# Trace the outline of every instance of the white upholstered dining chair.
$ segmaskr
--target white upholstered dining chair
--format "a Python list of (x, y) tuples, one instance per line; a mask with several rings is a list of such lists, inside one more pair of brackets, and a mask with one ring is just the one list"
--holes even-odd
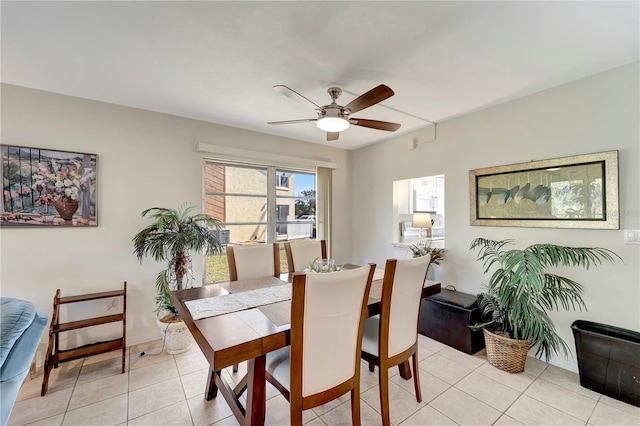
[(396, 366), (412, 358), (412, 364), (414, 384), (417, 402), (422, 402), (418, 364), (418, 321), (422, 291), (430, 259), (429, 255), (421, 257), (401, 260), (391, 259), (387, 260), (384, 273), (380, 311), (380, 315), (366, 319), (363, 336), (362, 349), (362, 358), (369, 362), (369, 370), (373, 371), (376, 364), (379, 368), (379, 387), (382, 421), (384, 426), (390, 426), (389, 393), (389, 368)]
[[(280, 277), (280, 266), (279, 245), (275, 243), (273, 244), (247, 245), (245, 246), (227, 246), (226, 249), (230, 280), (233, 281), (269, 276)], [(233, 373), (238, 372), (239, 366), (235, 363), (232, 368)]]
[(239, 246), (227, 246), (226, 251), (230, 277), (230, 281), (234, 281), (269, 276), (280, 277), (280, 265), (279, 246), (277, 242), (272, 244), (266, 244)]
[(364, 320), (368, 312), (368, 297), (375, 266), (371, 264), (359, 268), (340, 272), (300, 274), (294, 276), (292, 286), (291, 325), (291, 345), (266, 355), (266, 379), (277, 388), (290, 403), (290, 424), (296, 426), (302, 424), (302, 412), (333, 400), (350, 391), (353, 425), (360, 425), (360, 355)]
[(298, 240), (300, 241), (288, 242), (285, 243), (285, 248), (289, 273), (305, 271), (303, 270), (312, 263), (316, 258), (327, 259), (326, 240)]

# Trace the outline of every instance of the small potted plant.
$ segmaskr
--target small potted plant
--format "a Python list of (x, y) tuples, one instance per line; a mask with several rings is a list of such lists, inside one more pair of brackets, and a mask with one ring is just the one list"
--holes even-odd
[(523, 372), (528, 350), (537, 345), (536, 356), (544, 356), (547, 361), (552, 354), (562, 351), (566, 357), (569, 353), (568, 346), (557, 333), (547, 311), (562, 308), (566, 310), (587, 308), (582, 298), (583, 289), (582, 285), (570, 279), (547, 272), (550, 267), (565, 266), (578, 266), (587, 268), (606, 262), (614, 262), (619, 256), (607, 249), (560, 246), (551, 244), (533, 244), (522, 250), (504, 248), (514, 240), (494, 240), (477, 238), (472, 241), (470, 249), (479, 251), (477, 260), (482, 261), (485, 275), (495, 266), (495, 270), (491, 275), (485, 291), (478, 296), (478, 302), (486, 321), (471, 327), (475, 329), (483, 329), (488, 361), (499, 369), (513, 373)]
[(170, 296), (172, 290), (181, 290), (190, 286), (193, 279), (190, 252), (204, 252), (208, 255), (220, 253), (222, 246), (218, 237), (221, 222), (205, 214), (192, 214), (196, 206), (185, 204), (177, 209), (154, 207), (142, 211), (142, 217), (150, 217), (154, 221), (133, 237), (135, 253), (141, 263), (146, 255), (157, 261), (167, 261), (167, 267), (158, 274), (155, 281), (157, 292), (156, 300), (159, 319), (158, 324), (166, 338), (165, 345), (168, 353), (179, 353), (188, 350), (191, 344), (190, 336), (173, 303)]
[(410, 248), (412, 252), (412, 258), (421, 257), (427, 255), (431, 256), (430, 262), (427, 271), (429, 271), (431, 264), (440, 265), (443, 259), (444, 252), (444, 248), (434, 248), (430, 246), (426, 246), (422, 245), (412, 244)]

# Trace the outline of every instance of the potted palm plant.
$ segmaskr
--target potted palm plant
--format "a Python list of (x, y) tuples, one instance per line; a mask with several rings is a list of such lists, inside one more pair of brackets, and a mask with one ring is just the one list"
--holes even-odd
[(522, 250), (504, 248), (514, 240), (497, 241), (483, 238), (477, 238), (472, 241), (470, 249), (479, 251), (477, 260), (482, 261), (485, 275), (496, 265), (483, 294), (478, 295), (478, 304), (483, 312), (484, 322), (474, 325), (474, 329), (483, 329), (488, 361), (499, 369), (513, 373), (523, 372), (528, 350), (532, 347), (537, 346), (536, 355), (548, 360), (552, 354), (563, 352), (566, 357), (569, 353), (568, 346), (557, 333), (547, 311), (561, 308), (565, 310), (587, 308), (582, 298), (583, 289), (582, 285), (568, 278), (553, 274), (548, 271), (549, 267), (566, 266), (578, 266), (587, 268), (606, 262), (614, 262), (619, 256), (607, 249), (560, 246), (551, 244), (533, 244)]
[(430, 255), (431, 257), (427, 271), (430, 269), (431, 264), (440, 265), (442, 261), (444, 254), (445, 249), (432, 247), (429, 245), (427, 246), (415, 244), (411, 244), (410, 248), (413, 258), (420, 257), (427, 255)]
[(181, 290), (191, 286), (193, 278), (190, 253), (195, 252), (210, 255), (219, 253), (222, 246), (219, 239), (220, 222), (210, 216), (200, 213), (194, 213), (195, 205), (184, 204), (178, 209), (155, 207), (144, 210), (141, 215), (150, 218), (154, 221), (133, 237), (135, 255), (141, 263), (146, 255), (157, 261), (167, 261), (167, 268), (159, 272), (155, 281), (157, 292), (156, 300), (159, 326), (165, 337), (165, 345), (168, 353), (179, 353), (188, 350), (191, 344), (191, 338), (174, 305), (171, 300), (170, 294), (172, 290)]

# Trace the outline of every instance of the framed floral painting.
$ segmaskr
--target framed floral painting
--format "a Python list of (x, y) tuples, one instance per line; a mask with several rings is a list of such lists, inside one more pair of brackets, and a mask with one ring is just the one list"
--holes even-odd
[(97, 155), (9, 145), (1, 145), (1, 165), (3, 181), (3, 202), (0, 214), (0, 227), (22, 227), (45, 226), (74, 227), (97, 226)]

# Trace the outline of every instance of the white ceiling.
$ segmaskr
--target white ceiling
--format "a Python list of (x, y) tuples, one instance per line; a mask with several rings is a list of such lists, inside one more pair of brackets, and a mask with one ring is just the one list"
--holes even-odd
[[(1, 2), (1, 82), (192, 118), (312, 142), (353, 149), (450, 118), (639, 60), (639, 2), (140, 2)], [(350, 126), (336, 142), (326, 142), (324, 133), (312, 123), (271, 126), (266, 122), (316, 117), (312, 107), (296, 102), (271, 89), (273, 85), (285, 84), (320, 105), (329, 103), (325, 87), (336, 82), (346, 90), (338, 102), (343, 105), (382, 82), (392, 88), (396, 94), (379, 105), (360, 111), (358, 117), (402, 123), (397, 133)]]

